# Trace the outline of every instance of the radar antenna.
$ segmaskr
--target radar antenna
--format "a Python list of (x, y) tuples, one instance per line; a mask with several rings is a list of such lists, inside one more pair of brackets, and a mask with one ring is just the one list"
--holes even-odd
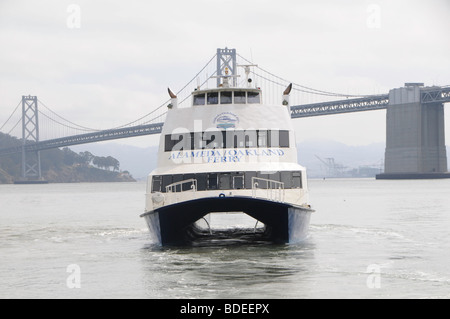
[(255, 64), (246, 64), (242, 65), (236, 65), (239, 67), (243, 67), (245, 72), (247, 85), (249, 87), (251, 86), (252, 80), (253, 79), (249, 78), (250, 71), (250, 67), (256, 67), (259, 65)]

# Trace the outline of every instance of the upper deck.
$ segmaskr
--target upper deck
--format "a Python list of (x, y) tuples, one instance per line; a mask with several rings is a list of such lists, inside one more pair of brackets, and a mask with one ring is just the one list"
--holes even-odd
[[(217, 78), (218, 82), (217, 88), (203, 88), (199, 85), (191, 94), (191, 102), (189, 106), (179, 107), (177, 96), (169, 89), (171, 100), (161, 135), (158, 162), (158, 174), (193, 171), (197, 172), (213, 170), (212, 165), (218, 166), (214, 170), (239, 170), (244, 171), (255, 168), (256, 162), (263, 171), (266, 164), (297, 163), (297, 155), (294, 130), (291, 123), (289, 103), (290, 86), (282, 93), (282, 103), (272, 104), (266, 104), (263, 100), (262, 90), (249, 79), (250, 66), (245, 65), (245, 80), (238, 84), (235, 80), (240, 76), (229, 72), (228, 66), (223, 69), (224, 73), (210, 78)], [(282, 165), (277, 167), (271, 165), (269, 170), (276, 170), (283, 169)]]
[(262, 104), (262, 96), (260, 88), (240, 88), (222, 87), (217, 88), (201, 90), (197, 90), (192, 93), (192, 106), (213, 105), (226, 105), (235, 104), (239, 105), (252, 104)]

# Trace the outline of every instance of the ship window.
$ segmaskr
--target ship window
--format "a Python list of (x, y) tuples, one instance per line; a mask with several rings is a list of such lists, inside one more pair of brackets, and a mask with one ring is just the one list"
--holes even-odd
[(168, 152), (166, 151), (170, 151), (172, 150), (174, 145), (175, 145), (172, 139), (172, 137), (169, 133), (169, 135), (165, 135), (165, 151)]
[(244, 177), (245, 188), (248, 189), (252, 189), (252, 177), (256, 177), (256, 172), (245, 172)]
[(181, 174), (174, 174), (176, 175), (172, 175), (173, 180), (172, 183), (174, 183), (181, 182), (183, 179), (183, 175)]
[(267, 133), (267, 147), (279, 147), (279, 131), (275, 130), (268, 130)]
[(212, 149), (223, 148), (223, 136), (222, 132), (216, 131), (210, 132), (212, 131), (205, 131), (203, 135), (203, 140), (204, 140), (206, 144), (205, 149)]
[(207, 104), (209, 105), (214, 104), (218, 104), (218, 92), (209, 92), (211, 93), (207, 93)]
[(244, 173), (237, 173), (240, 175), (234, 175), (232, 180), (233, 182), (233, 189), (243, 189), (244, 187)]
[(246, 102), (246, 92), (244, 91), (235, 91), (234, 94), (234, 100), (235, 104), (245, 104)]
[(257, 147), (257, 132), (253, 130), (251, 131), (246, 131), (245, 138), (245, 147), (248, 148), (252, 148)]
[(164, 152), (195, 150), (204, 149), (233, 148), (266, 148), (275, 147), (288, 148), (290, 144), (289, 139), (289, 131), (285, 130), (280, 131), (276, 130), (224, 130), (220, 131), (211, 131), (169, 134), (164, 136)]
[(171, 183), (172, 185), (172, 175), (163, 175), (162, 178), (162, 191), (165, 192), (166, 192), (166, 186), (170, 185)]
[(267, 181), (266, 180), (269, 179), (269, 175), (267, 173), (261, 172), (257, 172), (257, 176), (255, 177), (260, 178), (265, 180), (262, 180), (257, 180), (258, 186), (256, 187), (263, 189), (267, 189), (269, 185), (269, 182)]
[(259, 130), (258, 133), (258, 147), (267, 147), (267, 131), (265, 130)]
[(184, 149), (189, 150), (195, 149), (195, 133), (191, 132), (191, 133), (187, 135), (188, 139), (186, 139), (186, 145), (185, 143), (186, 148)]
[(283, 171), (281, 172), (280, 173), (280, 180), (283, 184), (284, 182), (284, 188), (291, 188), (292, 172), (287, 171)]
[[(177, 174), (173, 175), (167, 175), (171, 177), (171, 179), (170, 183), (165, 184), (165, 188), (169, 185), (174, 183), (181, 182), (183, 179), (183, 175), (181, 174)], [(182, 191), (181, 186), (182, 188), (182, 184), (178, 184), (174, 186), (169, 189), (173, 192), (178, 192)]]
[[(182, 137), (183, 136), (177, 136), (179, 137), (173, 136), (170, 133), (169, 135), (165, 135), (165, 151), (172, 151), (174, 146), (175, 146), (177, 142), (181, 141)], [(172, 138), (175, 137), (175, 139)]]
[(230, 181), (230, 173), (223, 173), (219, 175), (219, 189), (224, 190), (230, 189), (231, 188)]
[(301, 172), (292, 172), (292, 188), (301, 188)]
[(228, 148), (244, 148), (244, 137), (245, 131), (231, 130), (227, 130), (225, 135), (225, 147)]
[(160, 175), (158, 176), (153, 176), (152, 181), (152, 192), (161, 192), (162, 181), (162, 177)]
[(260, 96), (259, 92), (248, 92), (248, 103), (251, 104), (260, 103)]
[[(272, 189), (280, 187), (280, 185), (271, 181), (278, 181), (284, 183), (284, 189), (297, 189), (302, 188), (301, 171), (262, 172), (248, 171), (246, 172), (234, 172), (212, 173), (183, 174), (167, 175), (157, 175), (153, 176), (151, 185), (152, 187), (151, 193), (159, 191), (165, 193), (167, 186), (174, 183), (191, 179), (195, 179), (197, 184), (197, 191), (239, 189), (251, 189), (255, 186), (252, 184), (252, 177), (257, 177), (264, 180), (256, 180), (257, 188), (262, 189)], [(171, 187), (172, 192), (190, 191), (194, 182), (186, 183), (188, 182)]]
[(205, 105), (205, 94), (197, 94), (195, 95), (194, 96), (193, 105)]
[(197, 173), (199, 174), (195, 174), (195, 178), (197, 181), (197, 190), (199, 191), (203, 191), (207, 190), (207, 175), (204, 173)]
[(212, 173), (208, 174), (208, 188), (209, 190), (213, 190), (217, 189), (217, 174), (215, 173)]
[[(270, 180), (279, 182), (280, 180), (280, 174), (279, 172), (275, 172), (275, 173), (268, 174), (268, 179)], [(269, 184), (270, 188), (279, 188), (279, 184), (277, 183), (270, 182)]]
[(281, 130), (280, 132), (279, 130), (279, 147), (289, 147), (289, 131), (285, 130)]
[(192, 140), (191, 143), (193, 147), (192, 149), (204, 149), (206, 145), (205, 141), (203, 139), (203, 132), (194, 132), (196, 133), (191, 133), (192, 137), (191, 136)]
[[(194, 185), (194, 182), (190, 181), (192, 182), (187, 182), (182, 184), (183, 191), (187, 191), (191, 190), (193, 185)], [(195, 174), (184, 174), (183, 176), (183, 180), (186, 181), (190, 179), (194, 179), (195, 178)]]
[(232, 102), (232, 93), (231, 91), (227, 91), (225, 92), (221, 92), (220, 97), (220, 103), (223, 104), (231, 104)]

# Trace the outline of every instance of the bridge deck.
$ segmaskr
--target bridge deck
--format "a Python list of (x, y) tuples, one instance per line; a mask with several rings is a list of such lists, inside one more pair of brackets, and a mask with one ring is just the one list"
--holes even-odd
[(361, 98), (336, 101), (303, 105), (293, 106), (291, 108), (291, 117), (294, 118), (309, 117), (313, 116), (337, 114), (343, 113), (363, 111), (385, 109), (389, 103), (389, 95), (380, 95), (378, 96), (373, 96)]
[[(95, 132), (42, 141), (35, 143), (26, 144), (25, 151), (30, 152), (81, 144), (110, 140), (139, 136), (154, 134), (159, 134), (162, 129), (163, 123), (150, 124)], [(291, 108), (291, 118), (297, 118), (364, 111), (386, 109), (389, 103), (389, 94), (384, 94), (352, 99), (293, 106)], [(425, 104), (430, 103), (443, 103), (450, 102), (450, 87), (430, 87), (421, 89), (421, 103)], [(22, 152), (22, 146), (0, 149), (0, 156), (14, 154)]]
[[(107, 130), (84, 134), (71, 136), (32, 143), (26, 145), (24, 149), (28, 152), (37, 151), (68, 146), (110, 140), (147, 135), (160, 133), (162, 129), (163, 123), (153, 123), (155, 124), (140, 125), (131, 127)], [(0, 150), (0, 156), (8, 155), (22, 152), (22, 146), (18, 146)]]

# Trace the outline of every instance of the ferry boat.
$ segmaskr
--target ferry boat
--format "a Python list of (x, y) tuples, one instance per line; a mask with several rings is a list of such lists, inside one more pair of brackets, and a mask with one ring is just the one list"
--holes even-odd
[[(145, 212), (141, 215), (146, 221), (155, 242), (161, 245), (185, 243), (213, 233), (210, 229), (199, 227), (199, 221), (209, 214), (220, 212), (243, 212), (265, 225), (258, 233), (272, 242), (293, 243), (306, 239), (312, 209), (308, 202), (307, 176), (305, 168), (297, 163), (297, 151), (290, 111), (289, 96), (292, 85), (288, 86), (284, 92), (280, 92), (281, 103), (276, 105), (264, 104), (261, 88), (252, 86), (250, 78), (244, 87), (235, 86), (236, 65), (225, 65), (218, 74), (218, 87), (205, 89), (199, 87), (192, 92), (192, 104), (188, 107), (179, 107), (177, 96), (169, 89), (171, 99), (160, 139), (157, 168), (148, 175)], [(248, 79), (250, 66), (246, 64), (245, 72)]]

